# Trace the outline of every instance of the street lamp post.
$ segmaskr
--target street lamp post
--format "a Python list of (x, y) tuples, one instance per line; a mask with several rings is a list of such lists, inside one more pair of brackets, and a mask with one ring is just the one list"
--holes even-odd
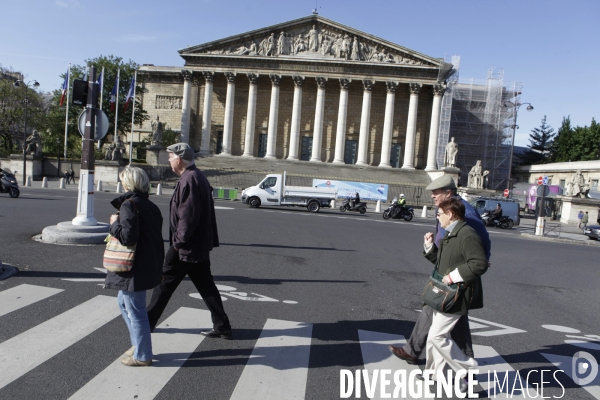
[(58, 137), (56, 137), (57, 149), (57, 177), (60, 177), (61, 170), (60, 161), (60, 138)]
[(517, 120), (517, 116), (518, 110), (521, 106), (526, 104), (527, 106), (526, 111), (531, 111), (535, 108), (529, 103), (523, 103), (517, 102), (505, 101), (503, 106), (509, 108), (507, 107), (513, 108), (514, 116), (514, 122), (512, 126), (513, 132), (511, 146), (511, 150), (509, 159), (508, 174), (507, 188), (510, 192), (511, 188), (512, 161), (514, 150), (514, 144), (516, 132), (516, 129), (518, 129), (518, 125), (516, 124)]
[(38, 87), (41, 85), (35, 80), (30, 81), (25, 84), (22, 80), (18, 80), (13, 83), (14, 87), (24, 87), (25, 91), (25, 116), (24, 120), (23, 143), (23, 187), (26, 183), (26, 142), (27, 136), (26, 129), (27, 125), (28, 103), (28, 94), (29, 84), (33, 81), (33, 87)]

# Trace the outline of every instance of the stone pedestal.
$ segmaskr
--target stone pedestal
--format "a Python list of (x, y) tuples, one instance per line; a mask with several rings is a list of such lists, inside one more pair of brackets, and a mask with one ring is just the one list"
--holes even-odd
[(562, 207), (560, 215), (560, 223), (568, 223), (577, 224), (578, 220), (577, 216), (580, 211), (587, 212), (589, 217), (588, 225), (595, 225), (598, 217), (598, 210), (600, 206), (600, 199), (581, 198), (565, 196), (555, 196), (562, 201)]
[(63, 244), (102, 244), (108, 234), (110, 225), (106, 223), (99, 222), (97, 225), (91, 226), (73, 225), (71, 221), (66, 221), (55, 225), (44, 228), (42, 232), (42, 241), (46, 243)]
[(168, 164), (168, 154), (166, 151), (165, 147), (161, 146), (147, 146), (146, 156), (146, 160), (147, 164), (152, 165), (161, 165)]
[[(41, 181), (43, 178), (43, 160), (42, 156), (34, 155), (26, 155), (26, 175), (31, 176), (34, 181)], [(16, 176), (18, 182), (22, 182), (23, 160), (23, 154), (11, 154), (9, 158), (11, 162), (9, 169), (14, 172), (17, 172)]]

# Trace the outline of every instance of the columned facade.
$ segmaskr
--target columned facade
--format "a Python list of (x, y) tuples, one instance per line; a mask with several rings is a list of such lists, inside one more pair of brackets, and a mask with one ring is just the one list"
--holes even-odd
[[(168, 128), (181, 131), (181, 140), (190, 143), (201, 153), (314, 162), (330, 164), (353, 164), (364, 167), (394, 168), (435, 170), (441, 102), (444, 92), (445, 82), (439, 78), (453, 67), (442, 61), (387, 42), (317, 16), (309, 17), (277, 26), (277, 31), (255, 31), (251, 33), (181, 50), (180, 54), (185, 61), (185, 68), (144, 66), (138, 71), (144, 78), (143, 107), (151, 114), (158, 114)], [(277, 46), (269, 47), (269, 39), (274, 32)], [(305, 40), (309, 31), (313, 32), (310, 46)], [(171, 119), (178, 113), (178, 120)]]

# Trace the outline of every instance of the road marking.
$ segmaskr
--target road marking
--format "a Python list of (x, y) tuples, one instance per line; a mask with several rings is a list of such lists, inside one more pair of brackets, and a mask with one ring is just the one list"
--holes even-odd
[(2, 316), (52, 296), (63, 291), (63, 289), (58, 289), (26, 284), (23, 284), (0, 292), (0, 316)]
[(485, 325), (490, 325), (495, 327), (502, 328), (497, 330), (480, 332), (472, 332), (472, 336), (473, 335), (488, 337), (502, 335), (518, 333), (526, 333), (526, 331), (521, 329), (515, 328), (500, 324), (485, 320), (469, 316), (469, 321), (473, 320), (474, 321), (481, 323)]
[(0, 344), (0, 389), (46, 361), (96, 330), (121, 314), (115, 298), (101, 295), (93, 298), (39, 325)]
[[(543, 356), (556, 367), (560, 370), (562, 370), (566, 375), (572, 379), (574, 379), (573, 372), (573, 357), (557, 355), (554, 354), (540, 353)], [(595, 399), (600, 399), (600, 374), (598, 374), (593, 381), (588, 384), (581, 387), (591, 394)]]
[[(393, 372), (399, 370), (405, 370), (407, 379), (412, 370), (421, 369), (416, 365), (412, 365), (403, 360), (396, 357), (389, 351), (388, 345), (403, 346), (406, 342), (404, 336), (363, 330), (358, 330), (360, 344), (364, 367), (368, 372), (369, 382), (378, 380), (373, 378), (373, 371), (378, 370), (379, 374), (383, 369), (392, 371), (392, 376), (387, 376), (392, 383), (392, 388), (394, 387), (393, 380)], [(377, 389), (372, 397), (368, 398), (381, 399), (380, 394), (379, 385), (377, 385)], [(412, 399), (407, 391), (407, 398)], [(366, 385), (364, 389), (368, 390)]]
[(73, 395), (69, 399), (152, 399), (158, 394), (200, 344), (205, 337), (199, 334), (200, 330), (212, 328), (211, 315), (209, 311), (184, 307), (181, 307), (161, 324), (157, 327), (152, 335), (152, 341), (154, 356), (153, 368), (132, 368), (122, 365), (120, 361), (122, 355)]
[(296, 399), (304, 399), (305, 395), (313, 324), (279, 320), (268, 319), (264, 326), (259, 338), (236, 386), (230, 400), (259, 399), (263, 400)]
[[(473, 349), (480, 373), (477, 377), (478, 382), (487, 392), (487, 396), (482, 397), (499, 398), (538, 398), (538, 391), (527, 384), (526, 376), (516, 376), (517, 372), (490, 346), (473, 345)], [(523, 392), (519, 389), (523, 388)], [(504, 387), (498, 386), (503, 385)]]
[(214, 206), (215, 209), (227, 210), (234, 209), (236, 208), (232, 207), (218, 206)]

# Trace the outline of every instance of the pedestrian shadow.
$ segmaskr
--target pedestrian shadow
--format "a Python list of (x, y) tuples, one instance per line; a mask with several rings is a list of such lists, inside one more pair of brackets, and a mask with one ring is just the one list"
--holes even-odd
[(340, 249), (329, 247), (321, 247), (299, 246), (275, 245), (267, 244), (263, 244), (253, 243), (249, 244), (233, 243), (220, 243), (220, 246), (229, 246), (252, 247), (277, 248), (287, 249), (304, 250), (316, 250), (335, 251), (350, 252), (354, 252), (357, 250), (352, 250)]

